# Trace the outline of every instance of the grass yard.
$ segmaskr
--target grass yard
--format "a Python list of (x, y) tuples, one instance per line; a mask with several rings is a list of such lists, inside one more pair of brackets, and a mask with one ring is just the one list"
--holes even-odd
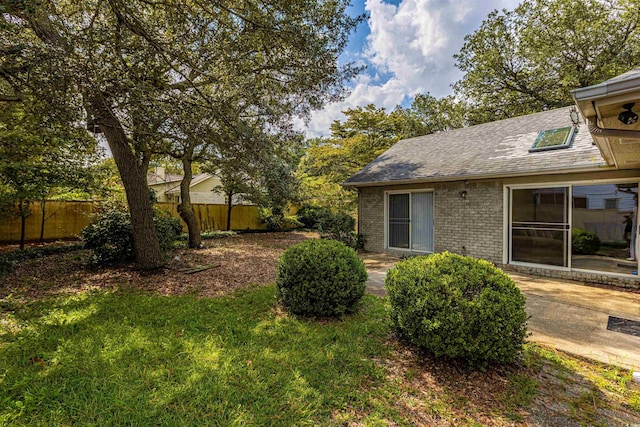
[(375, 320), (384, 316), (382, 304), (374, 303), (359, 315), (345, 321), (327, 324), (296, 320), (280, 313), (276, 310), (274, 286), (243, 290), (232, 296), (208, 300), (192, 296), (168, 297), (132, 292), (91, 292), (54, 301), (34, 303), (26, 307), (14, 306), (5, 299), (2, 310), (13, 314), (4, 316), (0, 361), (2, 372), (0, 380), (0, 424), (55, 425), (193, 425), (271, 424), (294, 425), (325, 423), (341, 411), (370, 412), (369, 419), (396, 418), (397, 413), (382, 402), (393, 397), (377, 387), (384, 381), (384, 369), (374, 361), (388, 353), (383, 343), (386, 332), (384, 324)]
[[(462, 365), (434, 359), (395, 340), (386, 320), (386, 299), (366, 295), (359, 313), (339, 321), (315, 321), (291, 317), (277, 308), (274, 285), (246, 285), (222, 292), (214, 281), (215, 297), (202, 280), (213, 271), (202, 272), (200, 287), (192, 286), (171, 292), (169, 285), (180, 277), (172, 270), (166, 272), (169, 281), (156, 276), (139, 278), (130, 272), (121, 283), (103, 271), (84, 271), (76, 261), (81, 254), (54, 255), (52, 264), (74, 265), (73, 275), (39, 260), (29, 261), (0, 285), (0, 425), (21, 426), (95, 425), (99, 426), (200, 425), (455, 425), (640, 425), (640, 390), (628, 372), (530, 344), (520, 365), (504, 367), (491, 366), (484, 372), (468, 372)], [(197, 253), (197, 262), (208, 261), (207, 254), (221, 259), (244, 253), (242, 237)], [(276, 255), (287, 245), (265, 241), (264, 251)], [(30, 287), (43, 287), (47, 292), (29, 291)], [(249, 235), (248, 245), (260, 245)], [(159, 288), (149, 289), (154, 277)], [(90, 282), (103, 280), (108, 286)]]

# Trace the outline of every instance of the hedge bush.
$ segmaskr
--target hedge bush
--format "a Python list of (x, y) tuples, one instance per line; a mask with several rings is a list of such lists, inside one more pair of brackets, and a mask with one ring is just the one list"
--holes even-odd
[(333, 215), (332, 211), (330, 209), (323, 207), (314, 205), (306, 204), (301, 207), (296, 214), (298, 220), (305, 228), (317, 230), (319, 229), (320, 224)]
[(601, 241), (597, 234), (593, 232), (578, 228), (572, 228), (572, 250), (574, 254), (593, 255), (600, 249)]
[(276, 282), (278, 299), (287, 311), (298, 315), (324, 317), (337, 317), (355, 310), (364, 293), (367, 274), (363, 263), (357, 256), (354, 250), (337, 241), (327, 240), (309, 240), (302, 243), (292, 246), (281, 256), (277, 271)]
[[(105, 266), (133, 260), (135, 256), (133, 242), (130, 213), (116, 209), (111, 209), (94, 217), (92, 222), (82, 230), (82, 238), (85, 243), (85, 247), (93, 252), (89, 263), (96, 266)], [(154, 209), (154, 222), (162, 251), (168, 251), (182, 231), (180, 221), (162, 210)]]
[(305, 227), (319, 231), (322, 239), (339, 241), (356, 250), (363, 249), (365, 241), (363, 235), (359, 234), (355, 231), (355, 220), (352, 216), (342, 212), (335, 212), (323, 207), (311, 205), (305, 205), (298, 211), (297, 216), (299, 222)]
[(464, 360), (471, 366), (484, 367), (488, 362), (511, 363), (521, 354), (526, 334), (525, 298), (510, 277), (489, 262), (445, 252), (428, 256), (411, 258), (400, 262), (388, 272), (385, 283), (389, 298), (391, 320), (399, 335), (419, 347), (425, 349), (438, 357), (444, 356)]

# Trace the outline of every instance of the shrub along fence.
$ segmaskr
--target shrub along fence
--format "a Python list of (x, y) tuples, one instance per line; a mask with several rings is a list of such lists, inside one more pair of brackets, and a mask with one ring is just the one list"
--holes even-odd
[[(26, 221), (26, 241), (40, 241), (41, 233), (44, 240), (70, 239), (78, 239), (82, 229), (88, 225), (92, 214), (101, 211), (101, 203), (96, 201), (46, 201), (43, 210), (40, 203), (36, 202), (31, 205), (31, 214)], [(194, 211), (203, 231), (226, 230), (227, 206), (215, 204), (194, 204)], [(259, 217), (259, 210), (258, 206), (238, 205), (232, 208), (231, 228), (235, 230), (266, 230), (266, 225), (262, 223)], [(0, 242), (19, 242), (21, 222), (19, 217), (10, 216), (8, 217), (0, 217)], [(175, 217), (179, 218), (177, 211), (177, 204), (167, 203), (157, 203), (156, 206), (171, 213)], [(186, 232), (186, 226), (183, 222), (183, 228)]]

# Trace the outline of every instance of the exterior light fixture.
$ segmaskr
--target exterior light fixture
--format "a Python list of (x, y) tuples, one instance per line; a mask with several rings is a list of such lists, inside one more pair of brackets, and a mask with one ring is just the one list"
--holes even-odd
[(623, 108), (628, 111), (625, 111), (619, 114), (618, 119), (621, 122), (626, 125), (631, 125), (637, 122), (638, 118), (638, 115), (632, 111), (631, 111), (635, 104), (636, 103), (628, 103), (623, 105)]
[(461, 191), (460, 190), (459, 194), (461, 198), (465, 199), (467, 195), (467, 191), (465, 190)]

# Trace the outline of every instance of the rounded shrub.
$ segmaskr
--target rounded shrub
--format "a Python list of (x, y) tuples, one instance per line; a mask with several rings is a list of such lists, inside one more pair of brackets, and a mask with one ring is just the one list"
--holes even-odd
[(90, 259), (90, 264), (100, 266), (129, 261), (134, 259), (133, 237), (129, 212), (113, 209), (102, 213), (95, 216), (89, 225), (82, 230), (82, 238), (85, 243), (85, 247), (92, 250), (92, 255)]
[(512, 363), (522, 351), (526, 333), (525, 298), (510, 277), (489, 262), (446, 252), (444, 253), (407, 259), (400, 262), (388, 272), (385, 283), (390, 303), (390, 314), (393, 325), (401, 337), (439, 357), (443, 356), (464, 360), (471, 366), (482, 367), (489, 362)]
[(276, 282), (278, 299), (288, 312), (299, 315), (325, 317), (336, 317), (353, 311), (361, 299), (364, 293), (367, 274), (363, 263), (357, 256), (354, 250), (337, 241), (329, 240), (309, 240), (293, 246), (281, 256), (277, 271)]
[[(90, 261), (91, 265), (102, 266), (134, 260), (133, 235), (130, 216), (128, 212), (118, 209), (110, 209), (94, 217), (91, 223), (82, 230), (82, 237), (86, 248), (92, 250)], [(154, 222), (162, 251), (168, 251), (181, 233), (181, 225), (178, 219), (163, 211), (154, 209)]]

